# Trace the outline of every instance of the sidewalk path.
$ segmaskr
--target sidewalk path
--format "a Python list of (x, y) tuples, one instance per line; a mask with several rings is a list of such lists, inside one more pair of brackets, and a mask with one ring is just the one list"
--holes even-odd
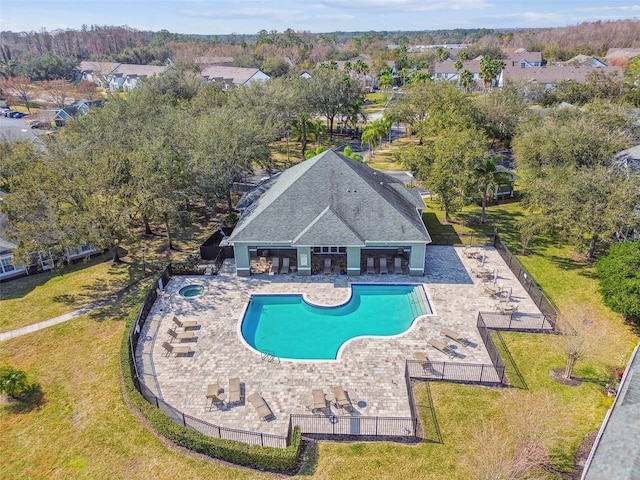
[(0, 342), (15, 338), (55, 325), (62, 323), (91, 312), (104, 306), (116, 300), (133, 288), (140, 280), (128, 286), (104, 299), (81, 308), (50, 319), (5, 332), (0, 333)]

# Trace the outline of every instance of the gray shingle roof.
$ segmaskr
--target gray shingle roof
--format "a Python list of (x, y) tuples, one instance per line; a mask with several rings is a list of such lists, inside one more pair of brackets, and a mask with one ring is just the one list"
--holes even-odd
[(640, 479), (640, 357), (637, 346), (625, 372), (616, 400), (608, 417), (602, 427), (592, 451), (590, 460), (587, 464), (582, 479), (587, 480), (614, 479), (623, 480)]
[(245, 207), (242, 216), (230, 238), (229, 242), (286, 242), (295, 245), (363, 245), (367, 242), (432, 242), (417, 208), (425, 208), (421, 198), (408, 191), (401, 182), (362, 163), (350, 159), (332, 151), (326, 151), (283, 172), (271, 181), (261, 185), (263, 193), (250, 192), (240, 203)]

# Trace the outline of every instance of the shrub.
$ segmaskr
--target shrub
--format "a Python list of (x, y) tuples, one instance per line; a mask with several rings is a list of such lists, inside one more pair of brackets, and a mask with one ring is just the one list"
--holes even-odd
[(3, 393), (13, 398), (17, 399), (24, 390), (28, 388), (27, 377), (25, 372), (7, 365), (0, 367), (0, 393)]
[(614, 311), (621, 314), (628, 320), (640, 325), (640, 240), (633, 242), (624, 242), (615, 244), (595, 262), (596, 274), (600, 283), (599, 290), (603, 297), (605, 303)]
[(240, 465), (262, 470), (279, 471), (289, 471), (295, 468), (300, 454), (301, 444), (301, 436), (299, 427), (295, 427), (292, 432), (290, 445), (285, 449), (262, 447), (229, 440), (209, 437), (175, 422), (152, 404), (148, 403), (136, 387), (135, 372), (129, 342), (129, 336), (137, 313), (137, 309), (130, 314), (121, 345), (120, 356), (121, 372), (126, 396), (129, 401), (150, 423), (160, 434), (178, 445), (199, 453)]

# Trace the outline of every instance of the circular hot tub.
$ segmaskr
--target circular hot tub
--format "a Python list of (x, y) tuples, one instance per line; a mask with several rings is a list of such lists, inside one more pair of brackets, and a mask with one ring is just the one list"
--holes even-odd
[(200, 285), (188, 285), (184, 287), (183, 287), (179, 290), (179, 294), (184, 297), (186, 298), (190, 298), (195, 297), (203, 293), (204, 289), (204, 286)]

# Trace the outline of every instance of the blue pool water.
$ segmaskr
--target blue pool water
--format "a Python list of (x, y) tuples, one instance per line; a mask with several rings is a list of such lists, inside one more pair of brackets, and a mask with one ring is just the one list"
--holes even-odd
[(246, 342), (258, 351), (289, 359), (328, 360), (335, 359), (342, 344), (352, 338), (362, 336), (388, 336), (400, 334), (408, 329), (416, 317), (431, 313), (424, 289), (418, 285), (352, 285), (352, 297), (347, 303), (334, 307), (321, 307), (307, 304), (299, 294), (283, 295), (252, 295), (241, 325), (241, 331)]

